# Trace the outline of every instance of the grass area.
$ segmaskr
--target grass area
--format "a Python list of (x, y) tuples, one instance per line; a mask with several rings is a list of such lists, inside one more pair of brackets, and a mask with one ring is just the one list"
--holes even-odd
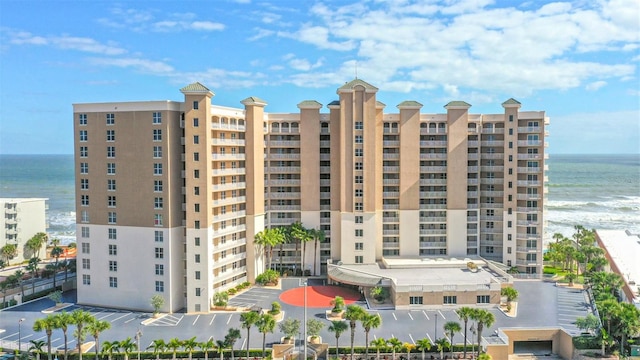
[[(545, 265), (543, 269), (543, 274), (548, 275), (553, 275), (562, 278), (558, 280), (558, 282), (563, 283), (568, 283), (569, 281), (564, 278), (570, 272), (566, 269), (564, 269), (560, 267), (555, 267), (547, 265)], [(580, 284), (584, 284), (584, 276), (580, 275), (574, 281), (574, 283)]]

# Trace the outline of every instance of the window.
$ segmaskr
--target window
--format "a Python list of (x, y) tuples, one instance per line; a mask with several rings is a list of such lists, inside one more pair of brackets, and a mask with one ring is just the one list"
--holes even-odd
[(507, 253), (510, 254), (512, 253), (512, 248), (511, 247), (507, 247)]
[(163, 242), (164, 235), (163, 231), (155, 231), (154, 238), (155, 236), (155, 242)]
[(194, 240), (195, 246), (200, 246), (200, 237), (195, 237)]
[(84, 206), (89, 206), (89, 195), (81, 195), (81, 205)]
[(106, 141), (111, 142), (115, 141), (115, 130), (107, 130), (106, 139)]
[(115, 224), (117, 221), (117, 217), (116, 212), (108, 212), (108, 223), (111, 224)]
[(153, 119), (152, 123), (155, 124), (161, 124), (162, 122), (162, 113), (160, 112), (153, 112)]
[(363, 222), (363, 216), (355, 216), (355, 223), (360, 224), (364, 223)]
[(194, 187), (194, 195), (198, 195), (200, 194), (199, 187)]
[(156, 247), (154, 251), (155, 251), (155, 258), (158, 259), (163, 259), (164, 257), (164, 249), (162, 248)]
[(358, 237), (362, 237), (363, 235), (363, 229), (355, 229), (355, 236)]
[(108, 196), (108, 200), (107, 203), (108, 207), (116, 207), (116, 196)]
[[(194, 223), (194, 228), (196, 229), (200, 229), (200, 221), (196, 220)], [(226, 223), (222, 222), (222, 227), (220, 228), (224, 229), (225, 228), (225, 224)]]
[(488, 295), (478, 295), (477, 298), (477, 303), (480, 304), (486, 304), (490, 303), (490, 296)]
[(457, 296), (444, 296), (443, 299), (443, 303), (446, 304), (457, 304)]
[(494, 247), (492, 246), (486, 246), (485, 248), (485, 252), (489, 254), (493, 254), (494, 252)]
[(355, 122), (354, 126), (355, 128), (355, 130), (362, 130), (363, 128), (363, 122)]
[(193, 138), (193, 143), (195, 144), (199, 144), (199, 135), (194, 135)]
[(153, 146), (153, 158), (162, 158), (162, 146)]
[(355, 165), (355, 170), (363, 170), (363, 163), (361, 162), (356, 162)]
[(117, 238), (117, 229), (113, 228), (109, 228), (108, 231), (108, 239), (112, 240), (116, 240)]
[(116, 256), (117, 254), (117, 245), (111, 244), (109, 244), (108, 247), (108, 251), (109, 255)]
[(162, 130), (160, 129), (153, 129), (153, 141), (162, 141)]
[(84, 254), (90, 254), (90, 243), (82, 242), (81, 245), (81, 252)]
[(195, 254), (195, 263), (200, 263), (200, 254)]
[(510, 228), (512, 227), (512, 221), (508, 221), (507, 223), (507, 227)]
[(199, 125), (199, 119), (197, 118), (193, 118), (193, 127), (198, 127)]
[(115, 123), (115, 114), (111, 113), (107, 113), (106, 116), (106, 125), (114, 125)]
[(110, 175), (115, 175), (116, 171), (116, 164), (114, 163), (107, 163), (107, 174)]
[(355, 256), (355, 263), (358, 264), (362, 264), (363, 262), (363, 256)]
[(107, 182), (107, 190), (110, 191), (115, 191), (116, 189), (116, 180), (114, 179), (108, 179)]
[(161, 197), (155, 197), (154, 202), (154, 209), (163, 209), (163, 198)]
[(109, 277), (109, 286), (112, 288), (117, 288), (118, 286), (118, 284), (117, 277)]
[(88, 174), (88, 163), (80, 163), (80, 173), (83, 174)]
[(194, 110), (198, 110), (199, 109), (199, 105), (198, 101), (193, 101), (193, 108)]
[(196, 203), (195, 205), (194, 203), (194, 212), (200, 212), (200, 204)]
[(163, 181), (161, 180), (154, 180), (154, 192), (162, 192), (163, 190)]
[(358, 144), (362, 144), (363, 142), (363, 136), (361, 135), (356, 135), (355, 138), (355, 143)]
[(356, 157), (362, 157), (363, 155), (363, 149), (358, 149), (358, 148), (354, 150), (356, 152), (354, 153)]
[(90, 259), (84, 258), (82, 260), (82, 269), (90, 270)]
[(363, 250), (363, 243), (361, 242), (356, 242), (355, 245), (355, 250)]
[(509, 122), (513, 122), (514, 117), (512, 116), (514, 115), (509, 115)]
[(79, 133), (79, 141), (84, 142), (88, 141), (88, 134), (87, 130), (80, 130)]
[(164, 275), (164, 265), (162, 264), (155, 264), (155, 275), (160, 275), (160, 276)]
[(422, 305), (423, 303), (423, 297), (421, 296), (410, 296), (409, 299), (410, 305)]
[(162, 226), (163, 224), (163, 215), (161, 214), (154, 214), (154, 226)]
[(81, 236), (82, 238), (86, 238), (90, 237), (90, 228), (88, 227), (83, 226), (82, 228), (81, 226)]
[(154, 163), (154, 170), (153, 174), (157, 176), (160, 175), (162, 175), (163, 171), (163, 164), (161, 163)]
[(194, 178), (199, 178), (199, 170), (195, 169), (197, 170), (194, 170)]
[(363, 189), (355, 189), (355, 197), (363, 197)]
[(83, 285), (90, 285), (91, 283), (91, 278), (89, 274), (83, 274), (82, 277)]
[(79, 125), (87, 125), (87, 114), (78, 114), (79, 118)]
[(115, 158), (115, 147), (113, 146), (108, 146), (107, 149), (107, 158)]
[(80, 182), (81, 187), (80, 185), (81, 190), (88, 190), (89, 188), (89, 180), (87, 179), (81, 179)]
[(155, 281), (155, 291), (158, 292), (164, 292), (164, 282), (162, 281)]
[(110, 260), (109, 263), (109, 271), (114, 272), (116, 272), (118, 267), (117, 262), (117, 261)]
[(361, 175), (356, 175), (355, 178), (355, 183), (358, 184), (362, 184), (363, 182), (363, 176)]
[(195, 278), (196, 280), (200, 280), (201, 279), (201, 275), (200, 271), (195, 271)]
[(89, 222), (89, 215), (87, 211), (86, 210), (82, 210), (81, 213), (81, 221), (87, 223), (85, 222)]
[(355, 210), (358, 211), (363, 211), (363, 203), (359, 202), (358, 202), (356, 203), (355, 204)]
[(81, 146), (79, 151), (80, 155), (81, 158), (85, 158), (88, 157), (88, 147), (86, 146)]
[(195, 161), (199, 161), (199, 152), (194, 152), (193, 155), (193, 160)]
[(510, 141), (508, 143), (508, 148), (511, 149), (513, 148), (513, 143), (514, 142)]
[(201, 296), (201, 288), (195, 288), (195, 296)]

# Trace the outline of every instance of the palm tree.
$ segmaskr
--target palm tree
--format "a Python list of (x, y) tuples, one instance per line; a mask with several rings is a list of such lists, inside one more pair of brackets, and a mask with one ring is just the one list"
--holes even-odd
[(198, 345), (200, 348), (204, 353), (205, 360), (208, 360), (208, 351), (214, 347), (216, 345), (215, 344), (212, 337), (210, 337), (207, 341), (199, 343)]
[(371, 345), (376, 349), (376, 360), (380, 360), (380, 352), (381, 348), (386, 350), (387, 346), (387, 340), (386, 340), (382, 338), (378, 338), (371, 341)]
[(323, 242), (326, 236), (326, 234), (324, 230), (320, 229), (312, 229), (310, 230), (314, 241), (314, 268), (313, 275), (315, 276), (317, 275), (316, 271), (317, 267), (318, 242), (319, 243)]
[(234, 345), (237, 340), (241, 337), (240, 331), (239, 329), (231, 328), (230, 330), (229, 328), (227, 335), (225, 335), (225, 341), (229, 346), (231, 350), (231, 359), (234, 360)]
[(160, 353), (164, 352), (166, 350), (167, 346), (164, 340), (162, 339), (157, 339), (152, 341), (152, 342), (147, 349), (153, 349), (153, 354), (156, 355), (156, 360), (160, 360)]
[(220, 359), (218, 360), (223, 360), (223, 352), (225, 348), (229, 346), (229, 345), (226, 341), (222, 340), (216, 340), (216, 349), (218, 352)]
[(20, 270), (15, 271), (13, 275), (18, 285), (21, 289), (21, 298), (23, 298), (24, 297), (23, 292), (24, 294), (23, 282), (24, 272), (22, 269), (18, 269)]
[(396, 353), (397, 351), (401, 351), (403, 344), (400, 340), (395, 337), (391, 338), (387, 340), (387, 345), (391, 348), (392, 352), (392, 359), (395, 360), (396, 358)]
[(74, 325), (72, 315), (64, 311), (60, 313), (55, 315), (56, 323), (56, 328), (63, 330), (64, 344), (64, 359), (67, 360), (68, 358), (68, 338), (67, 333), (69, 325)]
[(47, 338), (47, 342), (48, 360), (52, 360), (51, 347), (51, 339), (52, 333), (56, 326), (57, 321), (53, 315), (49, 315), (42, 319), (38, 319), (34, 322), (33, 329), (35, 331), (45, 331)]
[(349, 324), (351, 332), (351, 338), (350, 336), (351, 344), (351, 359), (353, 360), (354, 354), (354, 348), (355, 330), (357, 325), (357, 321), (361, 320), (366, 314), (367, 314), (363, 308), (357, 305), (348, 305), (344, 314), (344, 318), (349, 321)]
[(440, 338), (435, 341), (435, 345), (437, 346), (437, 349), (440, 353), (440, 358), (443, 358), (443, 355), (444, 349), (450, 346), (451, 346), (449, 342), (446, 338), (442, 337), (444, 338)]
[(247, 329), (247, 341), (246, 354), (247, 360), (249, 357), (250, 332), (251, 327), (259, 320), (259, 316), (258, 313), (251, 311), (240, 314), (241, 327)]
[(102, 348), (101, 353), (103, 354), (107, 354), (108, 356), (108, 360), (111, 360), (114, 352), (117, 352), (119, 348), (119, 341), (114, 341), (110, 342), (105, 340), (102, 344)]
[(609, 299), (597, 302), (596, 304), (603, 321), (606, 321), (607, 325), (607, 333), (611, 335), (611, 323), (612, 319), (616, 318), (618, 314), (621, 310), (620, 304), (617, 300), (613, 299)]
[(369, 347), (369, 336), (370, 330), (380, 327), (382, 323), (381, 317), (377, 314), (371, 314), (365, 313), (361, 319), (361, 322), (365, 332), (365, 357), (367, 360), (369, 352), (368, 353)]
[(450, 348), (451, 356), (453, 359), (453, 345), (454, 343), (453, 338), (455, 333), (461, 331), (461, 328), (459, 323), (454, 321), (450, 321), (445, 323), (444, 327), (443, 327), (446, 334), (448, 332), (450, 336), (450, 342), (451, 346)]
[(82, 340), (84, 336), (84, 326), (91, 323), (95, 321), (95, 317), (88, 312), (83, 310), (76, 310), (71, 313), (72, 319), (72, 323), (76, 325), (77, 345), (78, 355), (78, 359), (82, 360)]
[(268, 314), (261, 314), (257, 320), (256, 325), (259, 331), (263, 334), (262, 349), (262, 358), (265, 358), (266, 338), (267, 333), (273, 333), (274, 329), (275, 329), (276, 323), (275, 319), (272, 315)]
[(32, 352), (35, 352), (36, 356), (36, 360), (40, 360), (40, 355), (43, 351), (43, 349), (46, 344), (46, 342), (42, 340), (30, 340), (31, 345), (28, 350)]
[(406, 342), (403, 345), (403, 351), (404, 349), (407, 353), (407, 360), (410, 359), (410, 354), (412, 350), (416, 348), (416, 345)]
[(108, 321), (97, 320), (87, 325), (87, 330), (93, 337), (95, 341), (95, 351), (96, 359), (98, 358), (99, 350), (99, 335), (104, 331), (110, 329), (111, 325)]
[(620, 310), (618, 314), (618, 323), (617, 334), (621, 337), (620, 346), (620, 353), (624, 355), (624, 349), (627, 338), (634, 338), (640, 334), (640, 310), (630, 303), (620, 303)]
[(55, 239), (51, 241), (54, 243), (54, 247), (51, 249), (50, 256), (56, 259), (53, 268), (55, 269), (53, 285), (54, 289), (56, 288), (56, 279), (57, 271), (60, 267), (59, 262), (60, 255), (61, 257), (65, 251), (55, 243), (53, 242), (58, 239)]
[[(471, 318), (472, 320), (476, 321), (477, 325), (477, 343), (481, 345), (482, 332), (485, 326), (490, 327), (495, 322), (495, 318), (493, 314), (487, 310), (481, 309), (477, 309)], [(479, 345), (478, 356), (480, 353), (480, 347)]]
[(189, 360), (193, 359), (192, 358), (193, 351), (197, 346), (198, 348), (198, 341), (197, 343), (196, 338), (195, 336), (193, 337), (182, 341), (182, 346), (184, 350), (188, 352), (188, 353)]
[(302, 224), (301, 222), (297, 221), (290, 225), (290, 234), (292, 238), (296, 240), (295, 245), (296, 245), (295, 252), (297, 255), (299, 248), (299, 244), (304, 244), (304, 248), (300, 255), (300, 261), (301, 275), (304, 275), (304, 259), (302, 255), (304, 254), (306, 247), (306, 242), (310, 240), (309, 234), (306, 228)]
[(32, 257), (29, 261), (29, 262), (26, 268), (29, 273), (31, 274), (32, 290), (32, 296), (35, 292), (35, 288), (36, 276), (38, 269), (38, 265), (40, 261), (40, 259), (36, 257)]
[(267, 228), (260, 232), (255, 235), (255, 243), (264, 246), (267, 254), (267, 260), (266, 269), (270, 269), (272, 264), (272, 259), (273, 255), (274, 247), (278, 245), (284, 241), (284, 236), (280, 228)]
[(328, 328), (329, 331), (334, 333), (336, 338), (336, 357), (339, 357), (339, 339), (342, 333), (347, 330), (348, 326), (345, 322), (341, 321), (337, 321), (333, 320)]
[(467, 342), (467, 336), (468, 322), (470, 318), (475, 310), (475, 309), (468, 307), (462, 307), (456, 310), (457, 314), (463, 322), (464, 324), (464, 341), (463, 354), (463, 358), (466, 358)]
[(425, 338), (417, 340), (416, 344), (418, 348), (422, 353), (422, 360), (425, 360), (425, 351), (429, 351), (430, 350), (432, 345), (429, 339), (428, 338)]
[(126, 339), (119, 342), (118, 346), (122, 351), (124, 354), (124, 360), (128, 360), (129, 359), (129, 355), (136, 349), (136, 344), (132, 339), (131, 337), (127, 337)]
[(173, 354), (173, 359), (175, 360), (176, 358), (177, 351), (182, 345), (182, 341), (176, 337), (169, 340), (169, 341), (167, 344), (167, 348), (171, 349)]

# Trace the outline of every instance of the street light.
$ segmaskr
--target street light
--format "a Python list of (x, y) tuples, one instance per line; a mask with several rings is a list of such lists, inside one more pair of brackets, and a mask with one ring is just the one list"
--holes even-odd
[(438, 315), (436, 312), (435, 316), (435, 320), (434, 333), (434, 341), (437, 341), (437, 325), (438, 319)]
[(18, 322), (19, 325), (19, 329), (18, 333), (19, 337), (18, 342), (18, 350), (21, 354), (21, 326), (22, 322), (26, 320), (25, 318), (20, 318)]
[(304, 345), (304, 360), (308, 359), (307, 358), (307, 342), (306, 344), (307, 338), (307, 281), (305, 280), (304, 284), (303, 282), (304, 288), (304, 339), (303, 337)]
[(138, 329), (135, 335), (135, 337), (137, 344), (137, 359), (140, 360), (140, 341), (143, 334), (140, 330), (141, 329)]

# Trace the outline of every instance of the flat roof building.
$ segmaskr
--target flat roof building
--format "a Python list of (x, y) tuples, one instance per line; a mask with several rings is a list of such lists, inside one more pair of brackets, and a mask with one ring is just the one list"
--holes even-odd
[(541, 275), (546, 159), (544, 139), (548, 120), (543, 111), (520, 111), (521, 104), (512, 98), (502, 103), (503, 111), (497, 114), (471, 114), (467, 102), (453, 101), (445, 105), (446, 113), (421, 113), (422, 103), (407, 100), (397, 105), (398, 113), (384, 113), (386, 105), (376, 99), (378, 88), (358, 78), (336, 89), (338, 99), (328, 104), (328, 113), (321, 113), (323, 105), (313, 99), (299, 102), (297, 113), (265, 113), (266, 101), (252, 96), (242, 100), (242, 109), (212, 105), (213, 92), (198, 82), (182, 88), (183, 102), (164, 101), (74, 104), (74, 115), (78, 243), (79, 303), (150, 310), (149, 299), (157, 293), (165, 297), (165, 312), (185, 308), (189, 312), (209, 312), (214, 293), (253, 279), (265, 269), (262, 251), (254, 244), (254, 235), (265, 228), (286, 226), (296, 222), (325, 233), (324, 241), (309, 246), (287, 244), (274, 252), (273, 268), (300, 273), (302, 268), (312, 275), (327, 274), (327, 260), (346, 265), (362, 265), (418, 258), (477, 256), (502, 263), (532, 277)]
[(640, 308), (640, 294), (639, 290), (640, 278), (640, 235), (631, 233), (624, 230), (596, 230), (596, 240), (598, 244), (605, 252), (605, 256), (609, 264), (606, 270), (619, 274), (625, 282), (620, 295), (623, 301), (631, 303)]
[[(0, 208), (2, 212), (2, 216), (0, 216), (0, 248), (9, 245), (15, 245), (16, 249), (16, 256), (10, 259), (1, 259), (10, 264), (19, 264), (31, 258), (34, 254), (30, 253), (25, 247), (26, 242), (38, 233), (46, 233), (47, 224), (46, 222), (47, 198), (0, 198)], [(46, 247), (45, 243), (42, 247)]]

